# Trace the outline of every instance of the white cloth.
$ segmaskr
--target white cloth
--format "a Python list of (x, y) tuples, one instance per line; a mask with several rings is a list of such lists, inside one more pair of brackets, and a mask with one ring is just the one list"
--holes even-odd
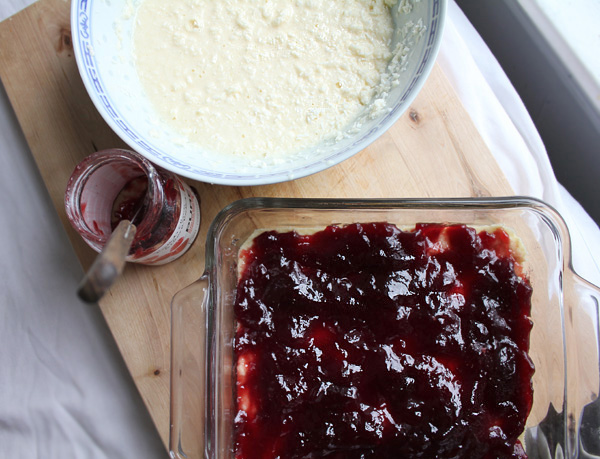
[[(53, 206), (3, 88), (0, 84), (0, 244), (0, 391), (0, 458), (82, 459), (168, 458), (167, 454), (104, 320), (98, 308), (78, 301), (75, 292), (83, 272)], [(34, 1), (30, 0), (0, 0), (0, 21)]]
[[(51, 459), (86, 458), (167, 457), (160, 441), (98, 309), (79, 302), (73, 294), (83, 273), (52, 205), (2, 87), (0, 93), (0, 212), (3, 217), (0, 226), (0, 356), (0, 457), (25, 457)], [(495, 59), (457, 6), (451, 0), (439, 62), (516, 193), (541, 198), (558, 209), (567, 221), (573, 237), (575, 268), (589, 280), (600, 285), (600, 271), (597, 257), (600, 252), (600, 230), (583, 210), (556, 181), (543, 145), (522, 103)], [(0, 20), (31, 4), (32, 0), (1, 0)]]
[(445, 27), (443, 40), (438, 61), (486, 143), (503, 171), (516, 194), (539, 198), (557, 209), (568, 225), (573, 249), (573, 265), (576, 271), (590, 282), (600, 285), (600, 229), (584, 210), (556, 180), (543, 143), (524, 105), (506, 75), (481, 38), (454, 1), (450, 1), (447, 21)]

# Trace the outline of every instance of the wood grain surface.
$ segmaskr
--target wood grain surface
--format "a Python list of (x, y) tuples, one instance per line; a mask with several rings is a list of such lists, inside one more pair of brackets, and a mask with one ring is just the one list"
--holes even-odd
[[(99, 305), (134, 380), (166, 445), (169, 431), (170, 302), (173, 294), (195, 280), (202, 274), (204, 262), (204, 242), (209, 224), (218, 211), (231, 202), (240, 198), (254, 196), (307, 197), (350, 197), (373, 198), (497, 196), (513, 194), (510, 186), (456, 96), (440, 68), (436, 65), (424, 88), (410, 108), (392, 128), (370, 147), (343, 163), (313, 176), (281, 184), (240, 188), (189, 182), (196, 187), (201, 197), (202, 224), (198, 238), (190, 251), (176, 262), (160, 267), (127, 265), (123, 276)], [(69, 12), (70, 2), (63, 0), (40, 0), (32, 6), (0, 24), (0, 75), (48, 191), (83, 267), (87, 268), (96, 256), (68, 223), (63, 204), (64, 191), (69, 177), (76, 164), (87, 155), (97, 150), (125, 146), (98, 114), (86, 92), (77, 70), (71, 43)]]

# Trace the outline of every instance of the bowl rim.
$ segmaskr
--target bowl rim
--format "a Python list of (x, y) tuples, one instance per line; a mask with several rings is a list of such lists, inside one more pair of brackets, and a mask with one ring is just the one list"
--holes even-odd
[[(329, 158), (323, 158), (299, 165), (296, 169), (282, 170), (262, 175), (254, 174), (245, 176), (219, 173), (212, 174), (207, 170), (203, 174), (195, 172), (175, 158), (170, 162), (160, 157), (149, 154), (146, 148), (165, 154), (149, 145), (140, 135), (136, 133), (111, 105), (107, 98), (101, 96), (105, 91), (98, 72), (95, 67), (91, 41), (91, 27), (89, 17), (84, 10), (95, 0), (80, 0), (71, 2), (71, 12), (70, 16), (72, 27), (74, 54), (78, 70), (86, 90), (96, 109), (115, 134), (131, 148), (155, 164), (172, 172), (190, 179), (213, 184), (236, 186), (266, 185), (284, 182), (308, 176), (328, 169), (359, 153), (383, 135), (405, 113), (422, 89), (434, 66), (441, 44), (447, 13), (448, 0), (433, 0), (433, 9), (436, 14), (435, 32), (430, 32), (425, 54), (421, 63), (401, 100), (379, 125), (366, 134), (358, 141), (341, 152), (333, 153)], [(89, 40), (87, 46), (82, 40)]]

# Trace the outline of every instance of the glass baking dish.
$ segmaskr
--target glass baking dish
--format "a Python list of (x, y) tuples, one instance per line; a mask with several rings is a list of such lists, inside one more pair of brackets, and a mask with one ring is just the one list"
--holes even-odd
[(172, 303), (172, 343), (170, 455), (174, 458), (232, 458), (234, 395), (233, 341), (235, 326), (232, 306), (235, 298), (238, 252), (241, 245), (257, 229), (296, 228), (300, 230), (330, 225), (386, 221), (402, 227), (411, 227), (420, 222), (465, 224), (471, 226), (501, 225), (511, 229), (522, 241), (526, 254), (523, 265), (533, 287), (532, 306), (533, 327), (530, 338), (530, 354), (536, 369), (533, 379), (534, 402), (522, 440), (529, 458), (581, 458), (600, 457), (599, 356), (598, 323), (600, 290), (577, 275), (572, 269), (568, 230), (559, 214), (541, 201), (528, 198), (365, 200), (333, 200), (254, 198), (237, 201), (222, 210), (215, 218), (208, 232), (204, 273), (198, 281), (176, 294)]

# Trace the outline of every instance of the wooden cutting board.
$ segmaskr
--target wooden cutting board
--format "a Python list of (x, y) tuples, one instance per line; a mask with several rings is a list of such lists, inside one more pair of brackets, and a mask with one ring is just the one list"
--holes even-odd
[[(341, 164), (313, 176), (282, 184), (242, 188), (193, 183), (201, 196), (202, 221), (200, 234), (192, 249), (178, 261), (162, 267), (127, 266), (124, 275), (99, 305), (134, 380), (163, 440), (167, 445), (169, 430), (170, 302), (174, 293), (196, 280), (202, 274), (204, 263), (204, 242), (209, 224), (218, 211), (234, 200), (250, 196), (383, 198), (497, 196), (513, 194), (507, 181), (468, 116), (440, 68), (436, 65), (424, 88), (410, 108), (392, 128), (369, 148)], [(0, 75), (46, 186), (83, 267), (87, 268), (96, 255), (68, 224), (63, 204), (63, 195), (68, 178), (77, 163), (88, 154), (105, 148), (126, 147), (97, 113), (85, 90), (77, 69), (71, 43), (69, 13), (70, 3), (66, 0), (41, 0), (0, 24)]]

